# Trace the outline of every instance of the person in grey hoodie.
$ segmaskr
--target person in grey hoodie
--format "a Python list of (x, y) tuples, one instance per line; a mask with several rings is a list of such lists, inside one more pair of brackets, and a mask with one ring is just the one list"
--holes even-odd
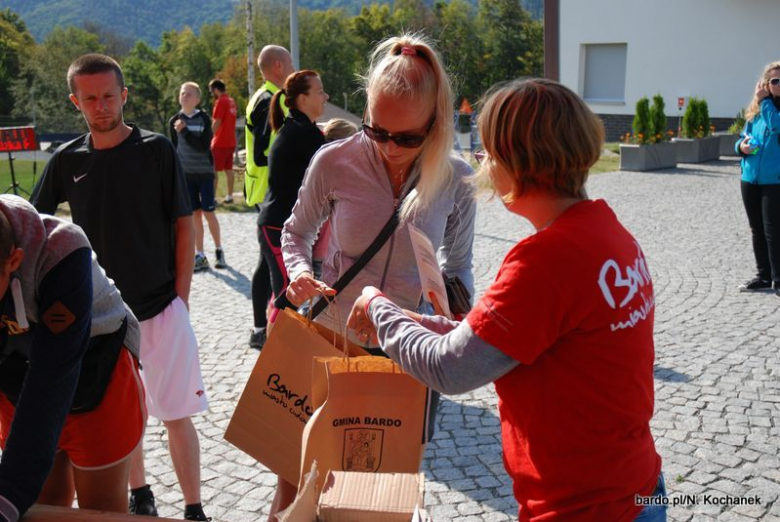
[[(350, 268), (373, 241), (395, 211), (399, 211), (400, 223), (388, 241), (316, 320), (336, 331), (343, 330), (352, 305), (364, 286), (376, 286), (407, 309), (433, 311), (428, 303), (423, 303), (422, 288), (408, 226), (413, 225), (427, 235), (436, 250), (440, 269), (448, 275), (459, 277), (473, 296), (472, 248), (476, 207), (470, 165), (452, 153), (453, 133), (453, 103), (451, 87), (440, 58), (426, 39), (413, 35), (403, 35), (382, 41), (373, 52), (365, 81), (367, 104), (361, 132), (350, 138), (323, 146), (311, 161), (295, 206), (282, 231), (282, 252), (290, 281), (286, 296), (296, 307), (322, 293), (333, 295), (332, 285)], [(322, 282), (313, 278), (312, 248), (321, 226), (329, 217), (331, 232), (322, 269)], [(294, 487), (281, 481), (271, 512), (291, 501)], [(370, 347), (368, 334), (355, 336), (353, 340)]]
[(80, 507), (118, 512), (126, 512), (129, 457), (142, 438), (146, 415), (137, 359), (140, 340), (139, 324), (112, 282), (98, 264), (86, 236), (79, 227), (52, 216), (40, 215), (29, 203), (16, 196), (0, 195), (0, 444), (3, 450), (0, 462), (0, 522), (15, 522), (36, 502), (71, 507), (76, 490)]

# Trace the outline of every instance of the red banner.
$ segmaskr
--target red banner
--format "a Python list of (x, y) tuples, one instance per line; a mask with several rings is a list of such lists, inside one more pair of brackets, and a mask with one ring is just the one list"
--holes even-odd
[(29, 127), (14, 127), (0, 128), (0, 152), (11, 152), (33, 150), (39, 149), (34, 127)]

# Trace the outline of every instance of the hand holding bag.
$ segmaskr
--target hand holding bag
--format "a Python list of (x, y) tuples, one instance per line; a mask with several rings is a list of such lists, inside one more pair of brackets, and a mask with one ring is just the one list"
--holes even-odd
[(294, 484), (298, 483), (301, 457), (301, 439), (304, 427), (317, 406), (312, 404), (312, 363), (315, 356), (343, 356), (345, 350), (350, 355), (366, 355), (364, 350), (324, 327), (307, 319), (287, 308), (280, 313), (252, 372), (225, 434), (225, 439), (263, 464), (285, 480)]

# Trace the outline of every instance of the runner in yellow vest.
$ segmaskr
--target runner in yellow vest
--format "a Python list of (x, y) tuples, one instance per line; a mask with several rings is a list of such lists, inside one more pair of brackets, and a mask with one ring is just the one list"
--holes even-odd
[[(247, 107), (246, 119), (247, 123), (246, 141), (247, 163), (245, 178), (245, 199), (248, 206), (256, 206), (263, 202), (268, 186), (268, 154), (276, 134), (271, 128), (269, 117), (272, 96), (284, 85), (287, 77), (294, 72), (291, 54), (283, 47), (269, 44), (262, 49), (258, 58), (258, 66), (266, 83), (252, 96)], [(255, 349), (261, 349), (265, 341), (267, 324), (266, 311), (271, 292), (270, 273), (268, 265), (264, 263), (262, 255), (252, 278), (251, 290), (253, 310), (253, 327), (250, 335), (249, 346)], [(282, 97), (282, 108), (286, 118), (288, 110)]]
[[(288, 75), (294, 72), (291, 55), (283, 46), (269, 45), (262, 49), (258, 58), (258, 66), (265, 81), (264, 85), (254, 93), (247, 106), (246, 113), (246, 166), (244, 191), (246, 204), (250, 206), (256, 205), (262, 202), (268, 187), (268, 153), (276, 135), (272, 130), (268, 121), (271, 97), (280, 89), (278, 85), (283, 85)], [(286, 117), (288, 109), (282, 102), (282, 107)]]

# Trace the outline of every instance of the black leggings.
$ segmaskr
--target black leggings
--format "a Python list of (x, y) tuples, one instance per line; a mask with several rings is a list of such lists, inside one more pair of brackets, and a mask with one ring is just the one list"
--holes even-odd
[(254, 319), (254, 327), (263, 328), (267, 326), (266, 310), (271, 296), (278, 296), (287, 289), (288, 278), (281, 254), (281, 228), (275, 227), (258, 225), (258, 240), (260, 247), (260, 259), (252, 278), (252, 284), (251, 288)]
[(753, 248), (757, 269), (757, 276), (765, 280), (780, 283), (780, 184), (762, 185), (752, 184), (742, 181), (741, 186), (742, 197), (751, 231)]

